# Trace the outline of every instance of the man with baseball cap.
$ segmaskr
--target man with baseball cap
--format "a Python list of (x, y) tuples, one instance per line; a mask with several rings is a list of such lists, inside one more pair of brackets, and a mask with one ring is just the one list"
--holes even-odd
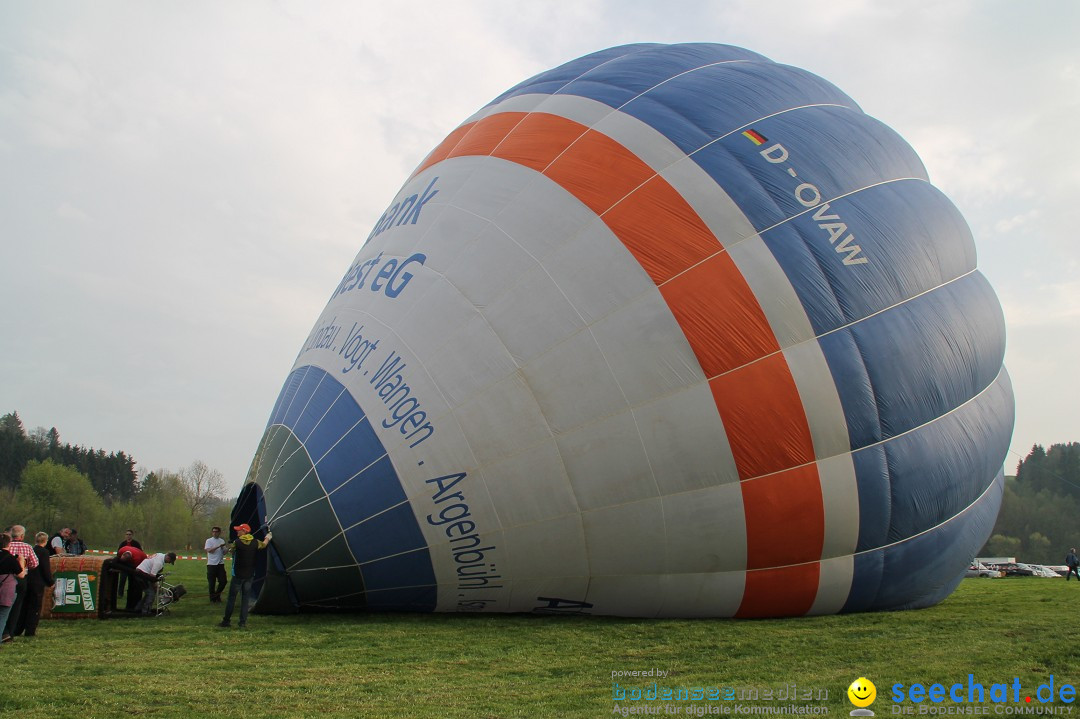
[(230, 627), (237, 592), (241, 592), (241, 602), (238, 628), (246, 628), (249, 600), (259, 552), (267, 547), (272, 538), (272, 532), (267, 532), (263, 541), (255, 539), (248, 524), (242, 523), (232, 528), (238, 534), (231, 550), (233, 554), (232, 580), (229, 584), (229, 592), (224, 616), (219, 626), (225, 628)]

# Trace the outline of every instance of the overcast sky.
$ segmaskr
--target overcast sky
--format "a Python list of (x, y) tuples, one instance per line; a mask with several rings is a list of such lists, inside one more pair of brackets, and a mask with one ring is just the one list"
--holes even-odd
[(414, 167), (451, 129), (502, 91), (536, 73), (598, 49), (625, 43), (707, 41), (745, 46), (777, 61), (803, 67), (830, 80), (914, 145), (935, 183), (956, 203), (975, 232), (980, 267), (1000, 294), (1009, 331), (1006, 363), (1014, 381), (1018, 418), (1006, 472), (1034, 445), (1080, 440), (1080, 257), (1076, 229), (1080, 223), (1080, 3), (1001, 0), (638, 2), (622, 0), (448, 2), (62, 2), (5, 0), (0, 9), (0, 414), (17, 410), (28, 429), (56, 426), (63, 441), (133, 454), (142, 470), (178, 469), (199, 458), (224, 473), (233, 492), (240, 488), (278, 391), (311, 327), (380, 214)]

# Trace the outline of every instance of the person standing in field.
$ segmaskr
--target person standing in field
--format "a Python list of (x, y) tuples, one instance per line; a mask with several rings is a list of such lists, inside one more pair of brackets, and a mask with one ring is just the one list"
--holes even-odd
[(35, 535), (35, 543), (33, 550), (38, 560), (37, 569), (28, 571), (26, 600), (23, 605), (22, 616), (16, 627), (16, 632), (15, 636), (22, 635), (29, 637), (35, 636), (40, 617), (42, 603), (44, 599), (46, 589), (54, 586), (54, 580), (50, 565), (50, 552), (47, 546), (49, 538), (48, 533), (38, 531)]
[(50, 539), (50, 548), (53, 555), (66, 555), (66, 543), (72, 530), (66, 526)]
[(1078, 567), (1080, 567), (1080, 558), (1077, 556), (1075, 548), (1071, 548), (1065, 559), (1065, 563), (1068, 568), (1068, 571), (1066, 575), (1066, 580), (1067, 582), (1074, 574), (1077, 578), (1080, 582), (1080, 572), (1078, 572)]
[(211, 536), (205, 541), (204, 546), (207, 557), (207, 579), (209, 587), (209, 598), (211, 603), (221, 603), (221, 595), (227, 584), (227, 578), (224, 561), (226, 542), (221, 536), (221, 527), (213, 526), (211, 532)]
[[(21, 578), (25, 578), (27, 571), (25, 560), (9, 551), (12, 538), (9, 533), (5, 532), (0, 535), (0, 627), (6, 626), (17, 594), (16, 583)], [(12, 637), (5, 632), (2, 637), (2, 643), (12, 642)]]
[(85, 554), (87, 548), (85, 542), (79, 537), (76, 529), (72, 528), (70, 531), (69, 536), (65, 544), (66, 554), (78, 556), (84, 554)]
[[(35, 571), (38, 565), (38, 559), (32, 547), (23, 540), (25, 536), (25, 527), (21, 525), (13, 525), (10, 529), (10, 542), (7, 550), (12, 554), (22, 558), (24, 567), (29, 571)], [(3, 628), (3, 634), (8, 637), (16, 637), (16, 626), (20, 621), (22, 607), (28, 590), (25, 572), (18, 580), (16, 588), (17, 593), (10, 611), (6, 624)]]
[[(134, 547), (141, 550), (141, 543), (134, 538), (134, 533), (132, 529), (127, 529), (125, 532), (124, 540), (118, 545), (117, 556), (119, 558), (127, 547)], [(124, 596), (125, 588), (128, 578), (126, 573), (121, 572), (119, 578), (117, 596), (119, 597)]]
[(246, 628), (249, 599), (259, 551), (267, 547), (272, 538), (272, 532), (267, 532), (264, 540), (256, 540), (252, 534), (250, 526), (245, 523), (233, 527), (238, 536), (232, 548), (233, 556), (233, 576), (223, 619), (218, 626), (224, 628), (230, 627), (237, 592), (242, 593), (238, 628)]

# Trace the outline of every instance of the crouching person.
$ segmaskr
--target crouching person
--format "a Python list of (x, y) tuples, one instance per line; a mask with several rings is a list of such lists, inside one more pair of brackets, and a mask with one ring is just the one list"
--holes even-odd
[(118, 559), (112, 566), (120, 574), (121, 578), (127, 578), (128, 582), (125, 610), (129, 612), (134, 612), (141, 601), (143, 587), (136, 574), (137, 568), (147, 557), (146, 553), (139, 547), (129, 546), (119, 552)]
[(142, 584), (143, 594), (135, 610), (144, 615), (155, 613), (155, 604), (160, 576), (165, 564), (175, 564), (177, 554), (170, 552), (151, 555), (138, 564), (135, 571), (135, 580)]

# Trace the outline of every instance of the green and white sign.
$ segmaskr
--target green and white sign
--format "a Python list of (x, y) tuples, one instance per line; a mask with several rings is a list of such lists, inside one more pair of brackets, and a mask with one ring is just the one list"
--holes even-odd
[(53, 593), (53, 612), (97, 612), (96, 599), (99, 576), (98, 572), (76, 571), (59, 571), (54, 574), (55, 582)]

